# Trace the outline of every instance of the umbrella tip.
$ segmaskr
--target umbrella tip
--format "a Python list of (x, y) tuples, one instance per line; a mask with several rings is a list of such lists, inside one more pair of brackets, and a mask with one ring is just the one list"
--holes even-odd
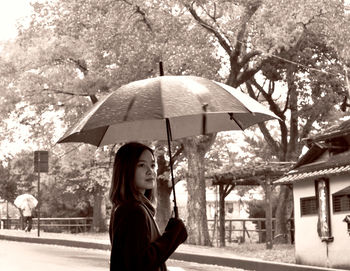
[(159, 68), (160, 76), (164, 76), (163, 63), (161, 60), (159, 63)]

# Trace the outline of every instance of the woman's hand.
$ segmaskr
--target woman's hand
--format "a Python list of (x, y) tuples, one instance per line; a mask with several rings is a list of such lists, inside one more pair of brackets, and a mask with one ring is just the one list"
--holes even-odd
[(178, 218), (170, 218), (167, 225), (165, 229), (165, 232), (171, 232), (177, 240), (178, 242), (182, 243), (186, 240), (188, 236), (186, 228), (182, 220)]

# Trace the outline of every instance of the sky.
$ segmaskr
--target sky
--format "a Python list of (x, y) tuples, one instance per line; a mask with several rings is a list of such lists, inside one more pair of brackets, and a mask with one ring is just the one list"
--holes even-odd
[(16, 29), (16, 22), (22, 17), (30, 15), (31, 8), (30, 4), (31, 0), (0, 0), (0, 40), (2, 41), (10, 39), (15, 37), (17, 32)]

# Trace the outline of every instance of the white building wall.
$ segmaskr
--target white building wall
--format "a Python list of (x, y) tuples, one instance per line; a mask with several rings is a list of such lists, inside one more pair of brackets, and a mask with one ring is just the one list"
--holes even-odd
[(338, 176), (330, 179), (329, 183), (330, 191), (330, 206), (331, 224), (332, 236), (334, 237), (334, 241), (327, 244), (326, 241), (322, 243), (317, 231), (317, 224), (318, 218), (317, 214), (300, 216), (300, 198), (315, 196), (315, 188), (314, 181), (302, 181), (293, 185), (294, 206), (295, 216), (295, 248), (296, 262), (300, 264), (337, 268), (350, 269), (350, 237), (347, 231), (347, 224), (342, 221), (347, 214), (350, 214), (350, 212), (346, 212), (334, 214), (333, 212), (332, 199), (332, 194), (350, 185), (350, 176)]
[[(346, 215), (350, 215), (350, 211), (341, 212), (333, 213), (333, 204), (332, 197), (330, 201), (331, 209), (331, 218), (332, 234), (334, 238), (334, 242), (330, 243), (328, 249), (330, 265), (331, 267), (336, 268), (350, 269), (350, 236), (347, 231), (347, 223), (342, 222)], [(330, 195), (339, 191), (346, 187), (350, 186), (350, 178), (349, 174), (344, 176), (337, 176), (330, 180)]]
[(314, 181), (302, 181), (302, 182), (294, 184), (293, 188), (295, 219), (295, 252), (296, 262), (300, 264), (312, 265), (325, 266), (325, 259), (326, 247), (322, 243), (318, 235), (317, 230), (317, 221), (318, 219), (317, 214), (301, 216), (300, 207), (300, 198), (315, 196), (315, 192)]

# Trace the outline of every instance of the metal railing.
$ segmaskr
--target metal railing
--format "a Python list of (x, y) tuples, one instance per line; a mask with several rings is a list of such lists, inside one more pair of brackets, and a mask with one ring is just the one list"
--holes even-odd
[[(251, 242), (261, 243), (265, 243), (266, 239), (266, 218), (248, 218), (244, 219), (240, 218), (236, 218), (234, 219), (225, 219), (225, 240), (229, 243), (243, 243), (247, 241), (247, 238)], [(218, 241), (220, 239), (219, 235), (220, 223), (221, 222), (210, 219), (208, 221), (208, 225), (209, 233), (213, 243)], [(294, 229), (293, 224), (289, 224), (289, 236), (288, 238), (292, 244), (294, 238)], [(275, 232), (275, 226), (276, 220), (274, 217), (272, 220), (272, 238), (274, 238)]]
[[(264, 243), (266, 238), (266, 230), (265, 226), (266, 220), (265, 218), (247, 218), (245, 219), (239, 218), (233, 219), (225, 219), (225, 240), (229, 243), (243, 243), (247, 241), (259, 243)], [(47, 232), (63, 232), (78, 233), (90, 231), (92, 226), (92, 217), (74, 217), (72, 218), (40, 218), (40, 229)], [(23, 229), (23, 224), (21, 219), (12, 218), (6, 219), (0, 219), (0, 229)], [(208, 227), (210, 236), (213, 243), (218, 242), (220, 233), (219, 232), (219, 220), (208, 219)], [(275, 228), (275, 217), (272, 221), (272, 236), (274, 236)], [(292, 226), (289, 231), (290, 239), (293, 239), (294, 229)], [(33, 218), (33, 229), (37, 229), (37, 218)]]
[[(74, 217), (70, 218), (40, 218), (40, 229), (47, 232), (64, 232), (77, 233), (86, 232), (91, 229), (92, 221), (92, 217)], [(18, 218), (11, 218), (7, 219), (0, 219), (1, 225), (0, 223), (0, 228), (9, 229), (23, 229), (23, 224), (22, 219)], [(33, 217), (33, 229), (36, 229), (38, 225), (38, 219)]]

